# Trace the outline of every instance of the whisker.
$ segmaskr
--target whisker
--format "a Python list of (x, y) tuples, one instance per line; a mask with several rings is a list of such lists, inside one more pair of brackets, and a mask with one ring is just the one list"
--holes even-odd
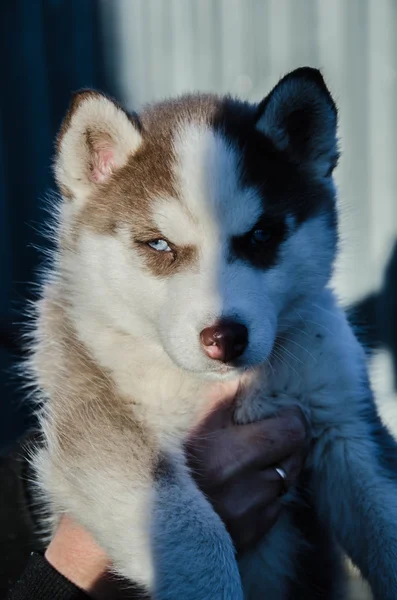
[(300, 376), (298, 372), (290, 365), (286, 359), (281, 353), (277, 351), (277, 348), (273, 347), (272, 354), (278, 362), (294, 372), (298, 377), (299, 378)]
[(284, 346), (278, 344), (278, 346), (282, 352), (284, 352), (288, 354), (291, 358), (295, 360), (301, 364), (304, 364), (302, 360), (301, 360), (290, 351)]
[(312, 306), (322, 311), (336, 319), (338, 318), (338, 315), (336, 314), (332, 311), (324, 307), (313, 302), (310, 302), (311, 306)]
[[(310, 339), (312, 339), (312, 335), (303, 329), (300, 328), (295, 326), (290, 325), (289, 326), (287, 321), (288, 328), (287, 326), (287, 331), (295, 331), (299, 333), (304, 335)], [(282, 325), (282, 321), (280, 319), (279, 323)]]
[(305, 318), (299, 313), (297, 309), (294, 309), (295, 312), (302, 321), (304, 323), (309, 323), (314, 325), (318, 327), (321, 327), (326, 331), (332, 335), (335, 333), (333, 332), (323, 324), (321, 323), (319, 323), (311, 319)]
[(278, 339), (281, 339), (293, 344), (305, 351), (316, 363), (318, 362), (317, 360), (312, 353), (311, 353), (303, 346), (297, 342), (289, 338), (282, 336), (278, 336)]

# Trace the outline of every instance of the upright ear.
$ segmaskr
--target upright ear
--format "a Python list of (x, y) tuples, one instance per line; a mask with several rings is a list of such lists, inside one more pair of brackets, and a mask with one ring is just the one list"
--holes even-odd
[(258, 108), (258, 118), (256, 127), (271, 140), (276, 148), (289, 154), (291, 158), (321, 176), (330, 176), (338, 161), (337, 134), (337, 110), (334, 102), (319, 71), (308, 67), (302, 67), (286, 75), (260, 104)]
[(95, 91), (83, 91), (74, 95), (68, 112), (63, 122), (57, 142), (57, 151), (55, 161), (55, 173), (56, 179), (62, 193), (80, 202), (99, 185), (107, 181), (113, 173), (127, 162), (129, 156), (137, 150), (141, 143), (141, 135), (137, 126), (125, 111), (114, 102), (105, 96)]

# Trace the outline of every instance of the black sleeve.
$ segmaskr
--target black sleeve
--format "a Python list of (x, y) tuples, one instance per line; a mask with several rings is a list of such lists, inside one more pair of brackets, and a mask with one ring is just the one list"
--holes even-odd
[(11, 591), (5, 600), (88, 600), (88, 596), (52, 567), (42, 555), (33, 552), (24, 571), (13, 587)]

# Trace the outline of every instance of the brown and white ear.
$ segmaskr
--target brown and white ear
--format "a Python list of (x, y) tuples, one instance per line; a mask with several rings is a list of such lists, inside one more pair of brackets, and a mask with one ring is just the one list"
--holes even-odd
[(97, 186), (106, 182), (116, 170), (125, 165), (130, 155), (137, 151), (141, 143), (141, 135), (137, 127), (125, 111), (109, 98), (97, 92), (89, 90), (77, 93), (73, 97), (71, 105), (62, 125), (57, 144), (57, 152), (55, 160), (55, 177), (62, 193), (81, 203)]
[(286, 153), (296, 162), (322, 177), (330, 176), (337, 162), (338, 157), (337, 138), (337, 109), (320, 72), (316, 69), (305, 67), (294, 70), (285, 76), (259, 105), (256, 127), (271, 140), (276, 148)]

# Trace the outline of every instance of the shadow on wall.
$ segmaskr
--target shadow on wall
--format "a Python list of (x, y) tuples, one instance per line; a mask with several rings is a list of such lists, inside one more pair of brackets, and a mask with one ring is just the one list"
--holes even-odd
[(107, 19), (105, 32), (102, 27), (99, 2), (95, 0), (36, 0), (13, 0), (0, 3), (0, 47), (2, 59), (2, 70), (0, 104), (0, 246), (1, 266), (0, 309), (0, 448), (11, 442), (27, 426), (29, 415), (21, 403), (21, 394), (11, 374), (15, 356), (20, 354), (20, 334), (21, 308), (27, 298), (31, 298), (35, 291), (27, 283), (35, 280), (35, 270), (41, 258), (35, 247), (44, 245), (40, 232), (45, 215), (44, 207), (47, 191), (54, 188), (51, 170), (53, 141), (69, 102), (72, 92), (85, 87), (99, 88), (111, 95), (118, 96), (116, 77), (117, 72), (111, 60), (115, 37), (112, 33), (112, 22)]

